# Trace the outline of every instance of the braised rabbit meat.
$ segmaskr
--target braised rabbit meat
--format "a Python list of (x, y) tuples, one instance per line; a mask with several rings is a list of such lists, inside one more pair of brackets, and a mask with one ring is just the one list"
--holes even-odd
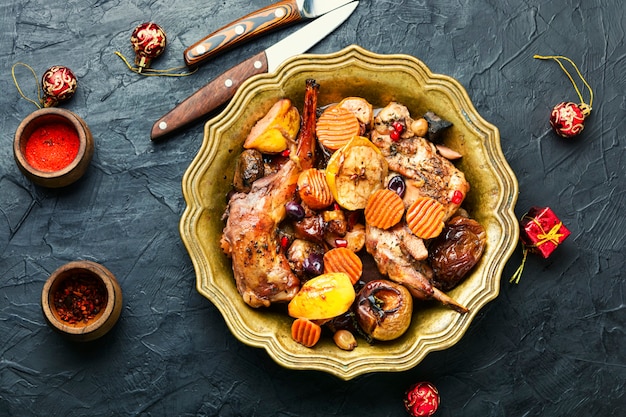
[[(317, 105), (319, 85), (313, 80), (307, 80), (301, 115), (288, 98), (279, 99), (249, 133), (237, 163), (232, 192), (224, 215), (225, 223), (221, 243), (224, 253), (231, 258), (236, 287), (246, 304), (253, 308), (268, 307), (276, 303), (287, 304), (287, 313), (295, 319), (292, 334), (294, 341), (310, 348), (316, 342), (297, 336), (299, 330), (315, 329), (319, 334), (321, 325), (342, 337), (333, 338), (341, 349), (354, 349), (354, 334), (366, 335), (368, 340), (390, 340), (401, 336), (410, 325), (415, 300), (434, 300), (460, 313), (468, 313), (466, 306), (444, 293), (459, 284), (479, 261), (485, 247), (486, 231), (460, 207), (471, 188), (463, 173), (451, 161), (463, 156), (437, 142), (450, 123), (431, 113), (413, 120), (406, 106), (393, 102), (376, 112), (364, 98), (348, 97), (321, 110)], [(363, 274), (363, 259), (376, 264)], [(401, 306), (403, 312), (391, 323)], [(373, 291), (358, 292), (371, 287)]]
[(302, 170), (312, 166), (314, 155), (315, 112), (317, 105), (317, 93), (320, 86), (312, 80), (307, 81), (303, 125), (301, 129), (294, 158), (288, 160), (275, 172), (253, 182), (249, 193), (238, 192), (232, 195), (225, 213), (226, 221), (221, 243), (224, 251), (232, 260), (232, 266), (237, 288), (246, 303), (252, 307), (267, 307), (274, 303), (288, 302), (299, 292), (300, 281), (292, 271), (287, 258), (281, 249), (278, 226), (285, 217), (286, 213), (285, 205), (292, 199), (296, 191), (298, 176)]

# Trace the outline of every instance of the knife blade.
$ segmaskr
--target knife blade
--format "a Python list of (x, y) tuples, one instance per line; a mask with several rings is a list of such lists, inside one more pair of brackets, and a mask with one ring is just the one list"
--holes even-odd
[(359, 1), (352, 2), (325, 14), (261, 52), (247, 59), (226, 71), (198, 90), (154, 123), (151, 132), (151, 140), (157, 140), (205, 116), (232, 98), (241, 84), (253, 75), (274, 72), (286, 59), (305, 52), (334, 30), (349, 17), (358, 5)]
[(187, 66), (195, 67), (224, 51), (257, 36), (262, 35), (302, 20), (317, 18), (337, 8), (349, 3), (354, 0), (283, 0), (251, 13), (221, 28), (185, 49), (183, 56)]

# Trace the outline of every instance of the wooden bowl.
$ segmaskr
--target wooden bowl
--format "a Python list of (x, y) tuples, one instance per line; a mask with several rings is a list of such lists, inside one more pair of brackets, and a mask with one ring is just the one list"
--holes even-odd
[[(47, 322), (54, 330), (75, 341), (91, 341), (103, 336), (115, 325), (121, 313), (122, 305), (122, 291), (115, 277), (106, 267), (94, 262), (82, 260), (68, 263), (60, 267), (51, 274), (43, 287), (41, 300), (43, 313)], [(79, 306), (90, 304), (86, 313), (80, 312)], [(97, 298), (101, 300), (99, 305), (93, 301)], [(97, 305), (93, 309), (90, 305)]]
[[(83, 119), (71, 111), (59, 108), (52, 107), (38, 110), (32, 113), (21, 122), (15, 134), (14, 143), (14, 157), (18, 166), (25, 176), (36, 184), (46, 187), (53, 188), (64, 187), (73, 183), (83, 176), (91, 161), (94, 151), (94, 141), (90, 130)], [(40, 166), (36, 167), (31, 164), (27, 152), (27, 143), (37, 129), (58, 123), (69, 128), (78, 135), (78, 150), (74, 158), (66, 164), (53, 170), (44, 169)]]
[[(234, 336), (244, 343), (265, 349), (276, 362), (290, 369), (325, 371), (345, 380), (371, 372), (395, 372), (409, 369), (417, 365), (429, 352), (449, 348), (460, 340), (482, 307), (498, 296), (503, 268), (518, 244), (519, 228), (514, 209), (518, 193), (517, 181), (501, 150), (499, 130), (479, 115), (464, 88), (451, 77), (433, 73), (417, 58), (406, 55), (379, 55), (354, 45), (335, 53), (324, 55), (302, 55), (288, 60), (274, 73), (253, 77), (241, 86), (227, 108), (205, 125), (203, 144), (183, 177), (182, 189), (187, 206), (180, 220), (180, 232), (195, 268), (197, 290), (219, 309)], [(471, 215), (486, 228), (487, 243), (483, 258), (463, 283), (450, 292), (451, 296), (470, 310), (468, 314), (460, 314), (434, 303), (419, 303), (408, 331), (398, 340), (370, 344), (360, 339), (358, 348), (351, 351), (341, 351), (328, 336), (311, 349), (298, 344), (291, 338), (290, 327), (293, 320), (279, 309), (254, 309), (245, 304), (236, 287), (230, 261), (223, 253), (220, 244), (227, 193), (231, 190), (235, 165), (247, 133), (278, 99), (288, 97), (302, 110), (305, 87), (305, 79), (314, 78), (320, 85), (318, 105), (323, 106), (351, 96), (364, 97), (375, 107), (383, 107), (393, 100), (406, 105), (413, 114), (424, 114), (429, 109), (454, 124), (444, 134), (444, 143), (464, 155), (456, 164), (465, 174), (472, 187), (464, 203)]]

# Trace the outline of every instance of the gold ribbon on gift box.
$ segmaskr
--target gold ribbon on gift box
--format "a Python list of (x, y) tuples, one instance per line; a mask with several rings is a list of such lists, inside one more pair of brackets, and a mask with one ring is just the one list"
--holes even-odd
[(536, 244), (527, 246), (523, 242), (523, 257), (522, 262), (511, 278), (509, 282), (517, 284), (519, 283), (526, 261), (529, 250), (528, 247), (538, 247), (549, 242), (553, 243), (555, 246), (559, 244), (560, 240), (564, 235), (563, 233), (558, 233), (563, 225), (561, 221), (556, 224), (546, 233), (540, 222), (534, 217), (529, 217), (526, 213), (521, 219), (529, 219), (538, 226), (541, 232), (537, 234), (538, 241)]

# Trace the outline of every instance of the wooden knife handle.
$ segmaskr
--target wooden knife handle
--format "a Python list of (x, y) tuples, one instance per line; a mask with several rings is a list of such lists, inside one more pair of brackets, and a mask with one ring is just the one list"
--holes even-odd
[(237, 89), (251, 76), (268, 72), (267, 58), (265, 52), (261, 52), (233, 67), (214, 79), (178, 105), (154, 124), (151, 133), (151, 139), (156, 140), (204, 117), (233, 97)]
[(187, 66), (194, 67), (225, 50), (248, 40), (256, 36), (264, 34), (302, 19), (295, 0), (283, 0), (256, 11), (221, 28), (184, 50), (184, 59)]

